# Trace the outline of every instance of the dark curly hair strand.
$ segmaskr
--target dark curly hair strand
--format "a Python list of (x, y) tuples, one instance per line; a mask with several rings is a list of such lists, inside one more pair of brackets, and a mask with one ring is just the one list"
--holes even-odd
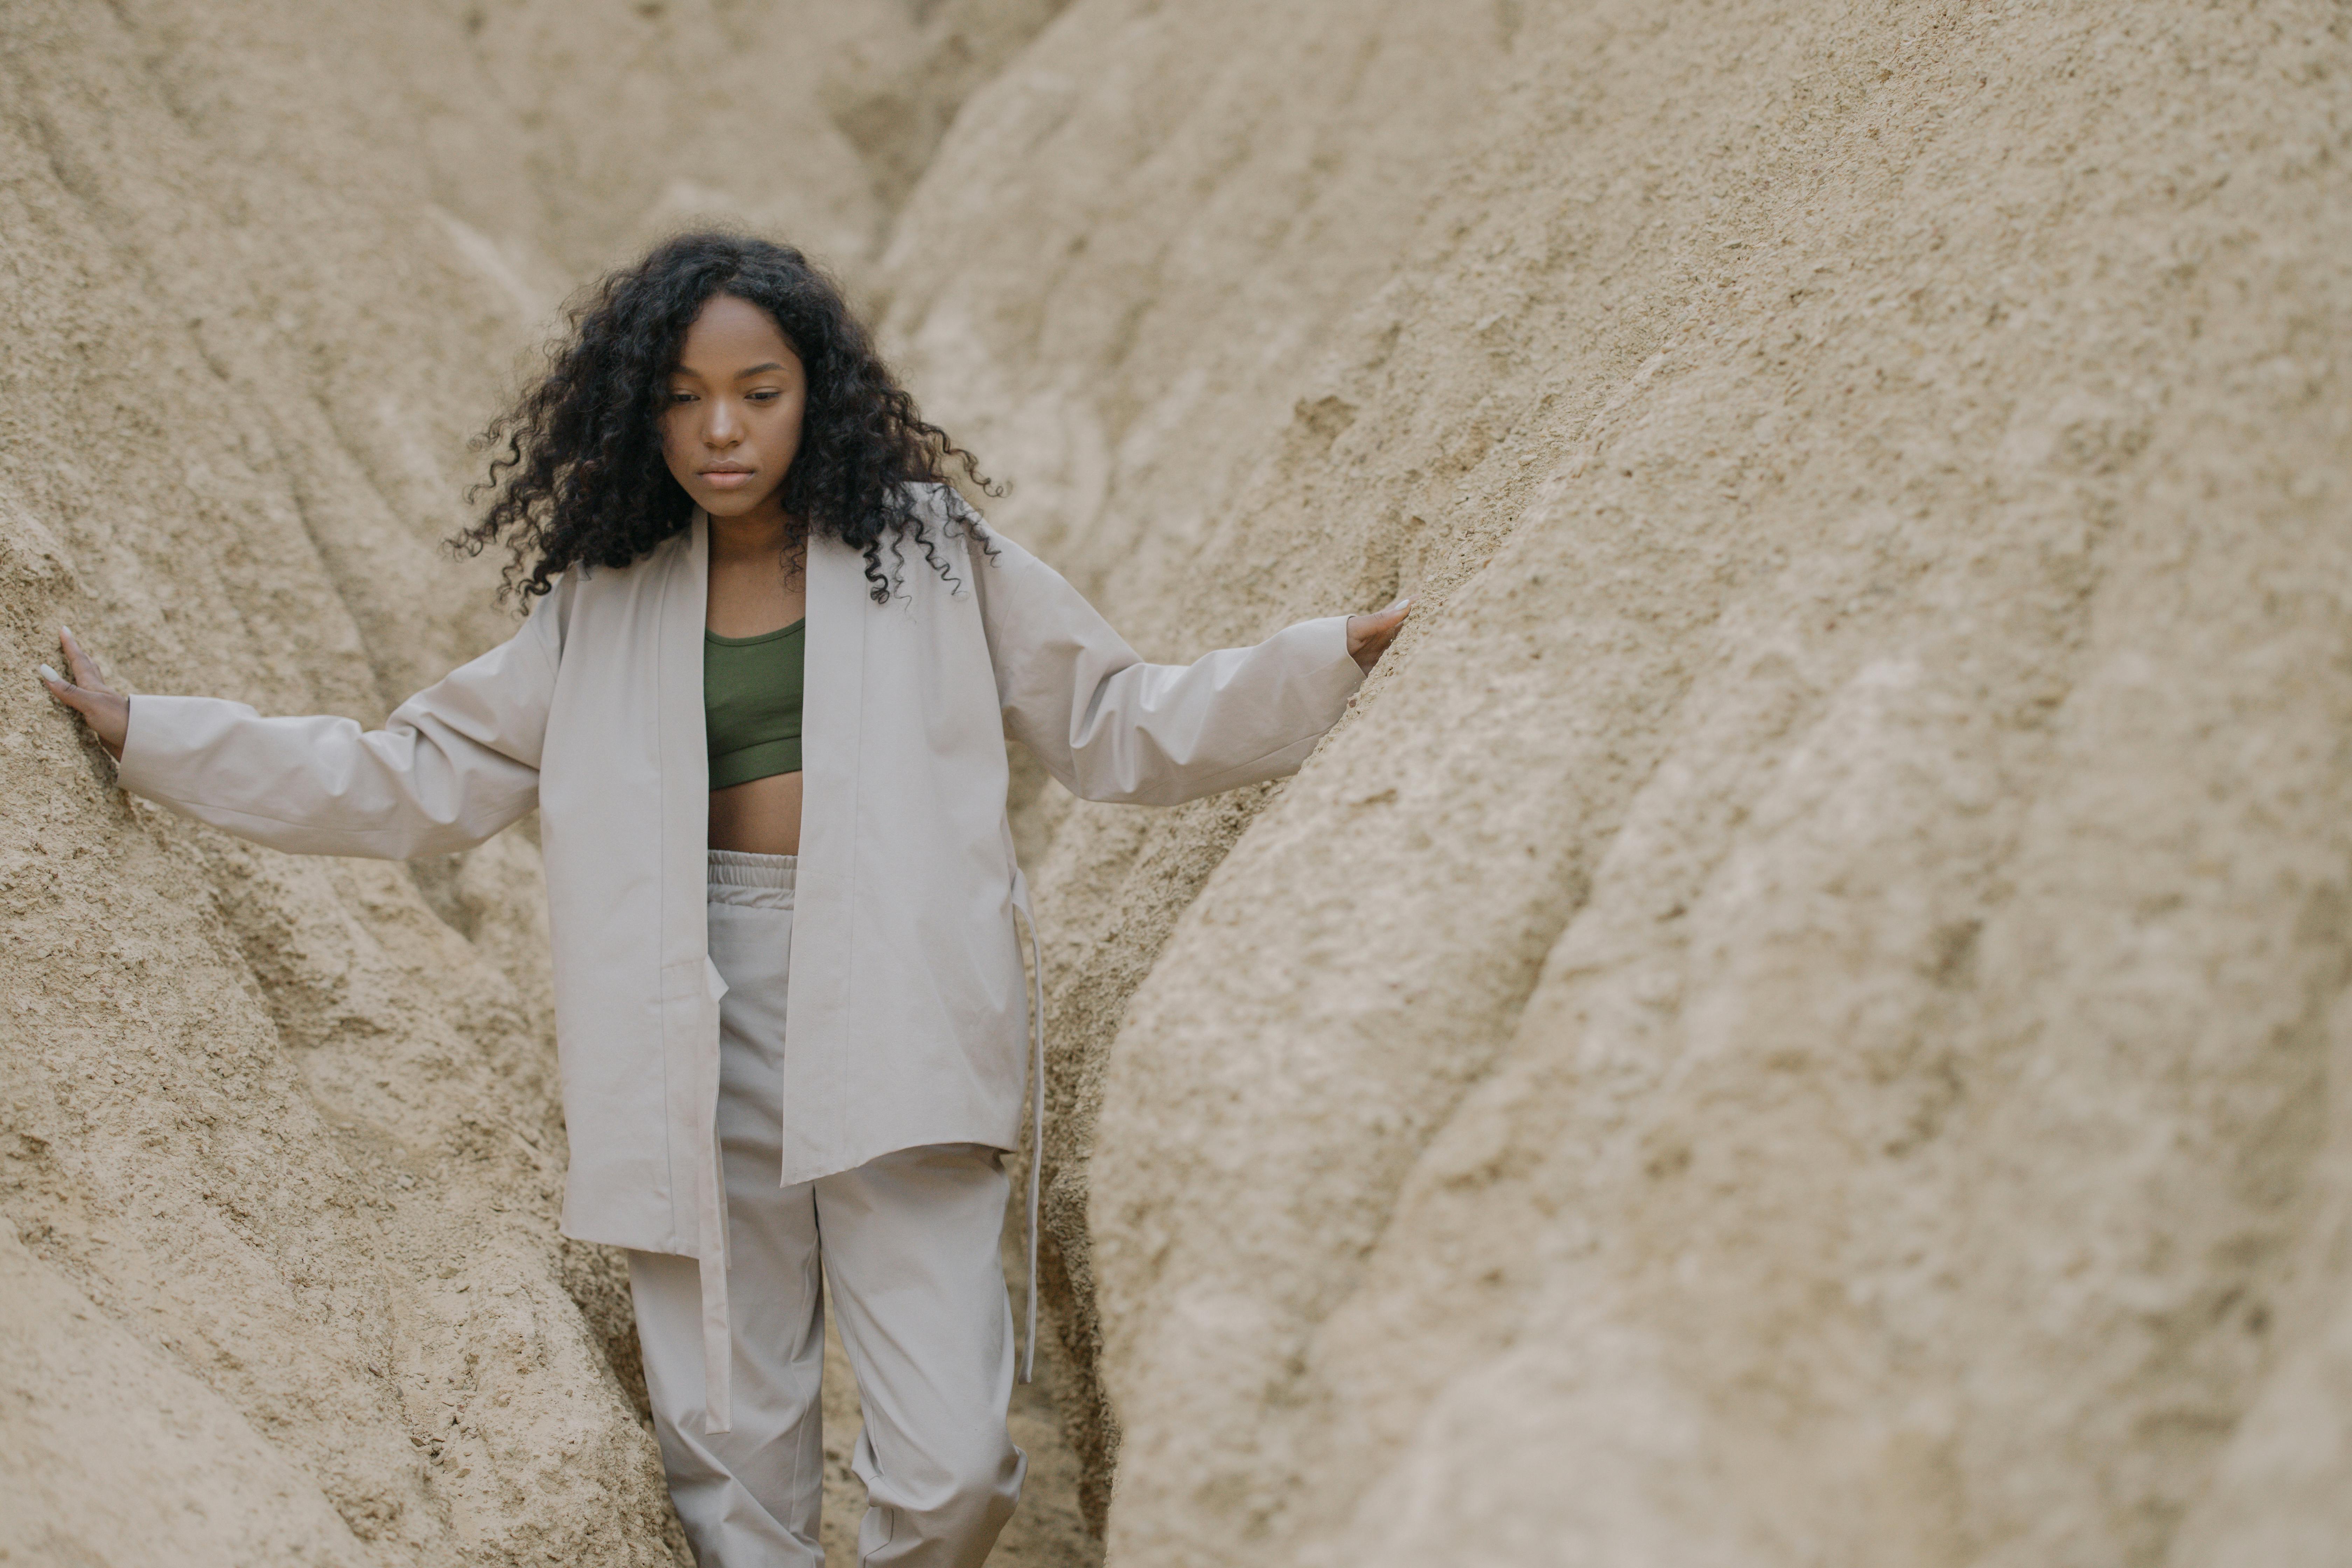
[[(571, 308), (569, 334), (550, 346), (548, 371), (478, 437), (475, 448), (491, 453), (488, 478), (467, 493), (496, 492), (480, 521), (448, 542), (467, 556), (502, 542), (512, 551), (500, 595), (544, 595), (558, 574), (574, 565), (625, 568), (689, 525), (694, 504), (666, 467), (658, 426), (668, 380), (688, 328), (712, 296), (733, 295), (766, 310), (803, 363), (809, 390), (799, 450), (783, 482), (782, 508), (805, 531), (835, 539), (863, 552), (871, 597), (883, 604), (892, 596), (910, 539), (944, 579), (954, 578), (917, 507), (910, 486), (945, 482), (951, 461), (984, 494), (1002, 493), (980, 472), (975, 457), (921, 418), (912, 397), (897, 384), (833, 278), (794, 248), (747, 236), (709, 231), (672, 237), (635, 266), (606, 276)], [(958, 504), (945, 528), (967, 528), (983, 551), (994, 554), (973, 512)], [(887, 540), (894, 560), (887, 571), (880, 553)]]

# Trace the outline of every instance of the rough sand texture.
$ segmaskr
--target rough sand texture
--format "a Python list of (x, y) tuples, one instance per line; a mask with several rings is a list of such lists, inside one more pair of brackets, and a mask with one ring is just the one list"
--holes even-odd
[[(991, 514), (1065, 566), (1151, 656), (1176, 658), (1407, 590), (1423, 609), (1349, 720), (1295, 782), (1158, 814), (1080, 806), (1024, 767), (1015, 824), (1043, 899), (1053, 1034), (1049, 1392), (1015, 1410), (1040, 1467), (1002, 1562), (1087, 1562), (1089, 1517), (1122, 1568), (1405, 1564), (2335, 1565), (2352, 1534), (2352, 24), (2340, 4), (1921, 5), (954, 0), (934, 5), (564, 4), (311, 7), (22, 0), (0, 12), (0, 605), (17, 669), (72, 620), (134, 684), (370, 716), (502, 630), (483, 585), (429, 548), (462, 515), (463, 444), (572, 283), (688, 216), (744, 214), (832, 253), (873, 303), (924, 405), (1019, 488)], [(553, 1241), (554, 1125), (534, 849), (523, 836), (418, 868), (271, 857), (122, 803), (102, 763), (26, 682), (0, 736), (0, 1562), (362, 1564), (675, 1562), (677, 1544), (629, 1396), (628, 1320), (611, 1258)], [(844, 1563), (853, 1485), (834, 1465), (828, 1544)]]
[[(1049, 3), (782, 6), (757, 37), (730, 5), (21, 4), (0, 7), (0, 583), (7, 716), (0, 741), (0, 1562), (28, 1564), (651, 1564), (684, 1561), (651, 1442), (631, 1405), (632, 1331), (614, 1256), (558, 1243), (553, 1224), (564, 1152), (554, 1100), (538, 855), (527, 833), (417, 867), (275, 856), (125, 802), (99, 754), (30, 680), (64, 620), (134, 689), (215, 692), (272, 710), (381, 716), (405, 693), (509, 632), (486, 565), (453, 566), (434, 544), (465, 516), (466, 437), (493, 410), (555, 303), (579, 279), (689, 212), (792, 219), (856, 275), (960, 95), (1052, 14)], [(746, 117), (791, 158), (713, 157), (713, 139)], [(1074, 1562), (1043, 1524), (1009, 1561)], [(1043, 1444), (1040, 1521), (1055, 1518), (1053, 1422)], [(731, 40), (743, 52), (724, 81), (696, 74)], [(845, 1477), (831, 1497), (836, 1520), (857, 1500)]]
[(2341, 1563), (2352, 1531), (2352, 43), (2341, 5), (1152, 5), (1083, 1), (966, 108), (886, 255), (892, 327), (929, 403), (1025, 487), (996, 514), (1053, 551), (1150, 652), (1174, 656), (1405, 589), (1423, 610), (1352, 718), (1287, 787), (1144, 818), (1034, 794), (1056, 1041), (1052, 1283), (1097, 1509), (1123, 1426), (1109, 1558), (1118, 1564)]

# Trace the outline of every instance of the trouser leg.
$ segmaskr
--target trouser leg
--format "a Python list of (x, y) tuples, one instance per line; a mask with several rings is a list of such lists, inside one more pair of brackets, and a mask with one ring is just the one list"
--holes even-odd
[(732, 1430), (720, 1435), (705, 1431), (699, 1276), (693, 1258), (644, 1252), (629, 1254), (632, 1292), (656, 1434), (672, 1498), (700, 1568), (823, 1568), (819, 1531), (823, 1462), (820, 1407), (823, 1338), (813, 1208), (806, 1187), (781, 1190), (770, 1179), (767, 1194), (796, 1197), (799, 1213), (766, 1228), (800, 1230), (807, 1245), (782, 1250), (802, 1254), (805, 1267), (770, 1255), (782, 1268), (751, 1268), (741, 1207), (731, 1212)]
[(824, 1261), (844, 1343), (856, 1374), (865, 1424), (855, 1461), (871, 1504), (860, 1531), (861, 1563), (875, 1568), (979, 1568), (1014, 1509), (1027, 1463), (1005, 1428), (1014, 1366), (1012, 1320), (998, 1247), (1009, 1185), (997, 1151), (957, 1143), (904, 1150), (813, 1184)]
[(768, 876), (777, 857), (712, 857), (752, 867), (752, 877), (779, 886), (714, 886), (709, 910), (710, 955), (730, 986), (721, 1006), (721, 1069), (717, 1126), (727, 1195), (732, 1431), (713, 1436), (705, 1427), (699, 1271), (693, 1258), (632, 1252), (630, 1275), (649, 1391), (670, 1491), (701, 1568), (823, 1568), (819, 1525), (823, 1468), (820, 1395), (823, 1326), (817, 1215), (811, 1184), (780, 1187), (782, 1022), (792, 918), (788, 876)]

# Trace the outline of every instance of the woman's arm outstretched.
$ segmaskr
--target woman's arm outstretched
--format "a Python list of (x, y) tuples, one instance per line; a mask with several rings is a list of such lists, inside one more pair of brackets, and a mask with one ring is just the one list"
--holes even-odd
[(333, 716), (264, 717), (244, 704), (210, 698), (142, 695), (133, 701), (109, 687), (98, 667), (70, 631), (60, 632), (71, 680), (45, 667), (40, 676), (54, 698), (80, 715), (118, 765), (118, 783), (126, 790), (248, 839), (290, 852), (404, 858), (468, 848), (525, 814), (536, 804), (539, 763), (561, 647), (561, 584), (516, 635), (401, 704), (378, 731)]
[(975, 563), (974, 577), (1007, 726), (1066, 787), (1085, 799), (1169, 805), (1292, 773), (1341, 714), (1347, 700), (1395, 637), (1411, 607), (1405, 599), (1370, 615), (1301, 622), (1251, 647), (1216, 650), (1184, 667), (1146, 664), (1066, 580), (1003, 534), (991, 530), (992, 558)]

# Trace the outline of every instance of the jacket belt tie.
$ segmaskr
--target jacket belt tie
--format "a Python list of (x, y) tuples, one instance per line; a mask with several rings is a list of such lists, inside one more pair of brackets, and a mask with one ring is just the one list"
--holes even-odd
[(1034, 912), (1024, 877), (1016, 866), (1012, 898), (1026, 930), (1030, 950), (1032, 1061), (1031, 1066), (1032, 1119), (1031, 1150), (1027, 1183), (1025, 1237), (1026, 1272), (1026, 1303), (1020, 1383), (1033, 1383), (1037, 1333), (1038, 1264), (1041, 1189), (1045, 1100), (1045, 1071), (1042, 956)]
[[(698, 1101), (706, 1110), (699, 1124), (707, 1131), (708, 1145), (696, 1165), (697, 1256), (702, 1319), (706, 1430), (714, 1435), (731, 1431), (731, 1332), (728, 1280), (728, 1211), (721, 1151), (717, 1131), (721, 1052), (713, 1048), (701, 1064), (706, 1081), (698, 1083)], [(714, 1011), (729, 987), (716, 967), (706, 956), (707, 981)]]

